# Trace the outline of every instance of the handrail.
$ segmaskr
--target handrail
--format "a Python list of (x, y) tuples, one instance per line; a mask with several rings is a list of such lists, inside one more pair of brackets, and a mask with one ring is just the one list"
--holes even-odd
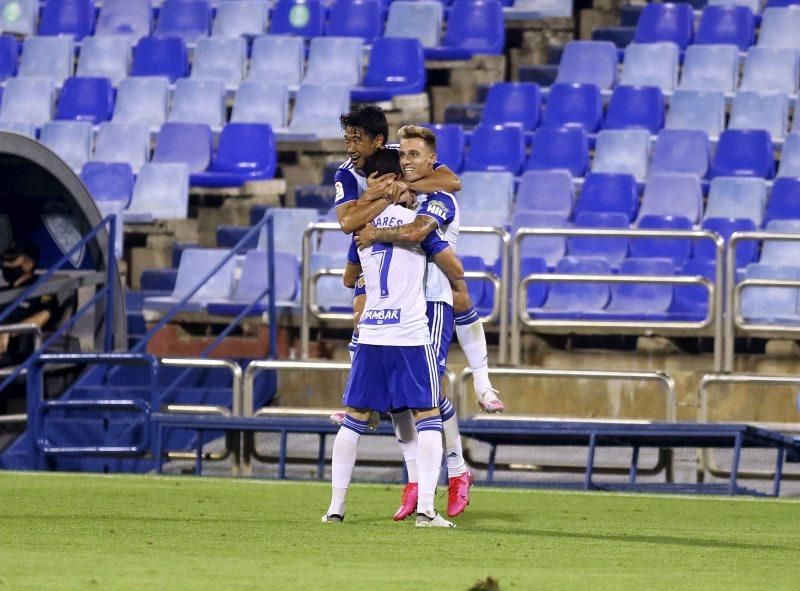
[[(204, 368), (214, 368), (227, 369), (232, 374), (232, 416), (241, 416), (242, 406), (242, 382), (243, 372), (241, 366), (237, 363), (233, 361), (220, 359), (167, 357), (169, 358), (160, 358), (159, 363), (164, 366), (169, 367)], [(160, 393), (161, 401), (170, 392), (169, 388)], [(185, 405), (172, 405), (173, 411), (177, 408), (181, 408)], [(195, 407), (207, 405), (187, 405)], [(169, 386), (174, 386), (175, 382)]]
[(345, 270), (341, 268), (332, 269), (328, 268), (322, 268), (314, 272), (311, 276), (308, 283), (310, 292), (307, 297), (310, 315), (319, 320), (353, 320), (354, 316), (353, 312), (327, 312), (323, 311), (316, 299), (316, 287), (319, 281), (323, 277), (330, 276), (343, 277)]
[(0, 325), (0, 334), (34, 334), (34, 351), (40, 347), (42, 339), (42, 332), (39, 326), (33, 323), (15, 323), (17, 324)]
[(310, 332), (310, 314), (311, 312), (309, 300), (311, 271), (310, 268), (310, 262), (312, 250), (311, 245), (311, 238), (313, 234), (319, 232), (331, 231), (342, 232), (341, 226), (337, 223), (331, 222), (320, 222), (318, 223), (310, 223), (303, 232), (301, 256), (301, 298), (300, 302), (301, 312), (301, 326), (300, 330), (301, 344), (301, 349), (300, 356), (303, 361), (309, 359)]
[(653, 238), (699, 240), (709, 240), (715, 243), (715, 279), (714, 283), (717, 287), (714, 297), (714, 370), (721, 369), (723, 362), (723, 350), (725, 342), (723, 332), (723, 289), (724, 271), (723, 267), (725, 241), (716, 233), (705, 230), (662, 230), (587, 228), (532, 228), (526, 227), (518, 230), (513, 237), (511, 258), (513, 262), (511, 277), (512, 293), (512, 308), (515, 312), (511, 317), (511, 365), (520, 365), (521, 342), (520, 318), (516, 311), (521, 310), (519, 299), (522, 293), (519, 289), (521, 269), (521, 244), (527, 237), (570, 237), (583, 236), (617, 238)]

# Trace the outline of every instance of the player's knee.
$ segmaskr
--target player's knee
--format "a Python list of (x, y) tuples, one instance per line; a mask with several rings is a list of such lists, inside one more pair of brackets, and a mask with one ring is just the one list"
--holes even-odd
[(412, 409), (412, 411), (415, 421), (431, 417), (435, 417), (441, 415), (438, 407), (423, 409)]

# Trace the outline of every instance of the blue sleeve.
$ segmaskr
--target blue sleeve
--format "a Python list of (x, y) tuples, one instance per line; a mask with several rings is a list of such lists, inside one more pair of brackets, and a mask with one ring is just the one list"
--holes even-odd
[(435, 161), (433, 165), (433, 169), (435, 170), (440, 167), (444, 165), (444, 163), (438, 161), (438, 160), (436, 161)]
[(352, 264), (359, 265), (361, 264), (360, 257), (359, 257), (357, 245), (354, 239), (353, 239), (348, 250), (347, 257), (347, 262)]
[(440, 237), (437, 231), (432, 231), (420, 244), (425, 253), (428, 257), (432, 257), (449, 247), (449, 243)]
[(432, 194), (428, 195), (427, 199), (420, 207), (417, 212), (417, 215), (426, 215), (433, 218), (437, 223), (440, 228), (453, 222), (455, 216), (456, 206), (453, 197), (447, 193), (437, 192)]
[(358, 184), (356, 179), (350, 170), (338, 169), (334, 177), (335, 197), (334, 205), (337, 207), (348, 202), (357, 200), (359, 196)]

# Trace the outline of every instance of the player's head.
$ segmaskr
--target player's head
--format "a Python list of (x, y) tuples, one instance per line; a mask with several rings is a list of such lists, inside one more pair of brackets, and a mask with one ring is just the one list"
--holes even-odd
[(379, 177), (386, 174), (395, 174), (398, 178), (402, 178), (402, 170), (400, 166), (400, 160), (398, 151), (393, 149), (380, 149), (376, 151), (364, 161), (363, 172), (366, 177), (376, 172)]
[(356, 169), (363, 169), (365, 159), (370, 156), (377, 150), (383, 147), (388, 136), (388, 125), (384, 111), (380, 108), (372, 105), (355, 106), (351, 111), (340, 116), (340, 123), (344, 133), (346, 149)]
[(425, 177), (432, 173), (436, 157), (436, 136), (431, 130), (425, 127), (413, 125), (407, 125), (400, 128), (398, 132), (400, 143), (399, 156), (404, 178), (409, 183)]

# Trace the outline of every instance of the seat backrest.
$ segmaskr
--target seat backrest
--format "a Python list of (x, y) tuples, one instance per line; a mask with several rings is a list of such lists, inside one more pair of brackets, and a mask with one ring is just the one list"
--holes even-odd
[(781, 153), (779, 168), (777, 174), (778, 177), (800, 177), (800, 134), (796, 133), (791, 133), (785, 139)]
[(89, 121), (95, 124), (110, 119), (113, 113), (114, 91), (109, 78), (85, 77), (74, 77), (66, 80), (62, 88), (57, 107), (56, 118), (61, 119)]
[[(612, 268), (616, 268), (627, 255), (629, 241), (627, 237), (603, 237), (595, 235), (591, 236), (577, 236), (568, 238), (568, 252), (571, 256), (586, 257), (599, 257), (605, 259)], [(626, 214), (617, 212), (604, 212), (584, 211), (576, 214), (574, 224), (576, 228), (591, 229), (629, 229), (629, 220)]]
[(756, 227), (761, 226), (766, 200), (766, 184), (763, 179), (755, 178), (719, 177), (713, 179), (710, 186), (704, 219), (713, 218), (723, 218), (746, 219), (752, 220)]
[(274, 35), (265, 35), (256, 38), (253, 42), (248, 80), (260, 80), (289, 85), (299, 85), (302, 79), (305, 57), (304, 41), (298, 37)]
[(50, 121), (43, 125), (40, 136), (40, 141), (56, 153), (72, 169), (78, 171), (89, 159), (92, 143), (92, 124), (88, 121)]
[(665, 172), (651, 173), (646, 181), (639, 214), (640, 218), (646, 215), (667, 216), (679, 216), (684, 217), (695, 223), (699, 221), (702, 211), (703, 199), (702, 188), (698, 177), (692, 174)]
[(15, 38), (9, 35), (2, 35), (0, 38), (0, 82), (4, 81), (8, 78), (14, 76), (17, 72), (19, 48), (18, 44)]
[[(798, 313), (798, 297), (800, 290), (794, 288), (772, 287), (745, 287), (741, 293), (740, 312), (746, 320), (760, 323), (777, 324), (782, 324), (788, 321), (794, 324), (800, 321)], [(745, 271), (745, 279), (800, 280), (800, 268), (795, 266), (789, 266), (782, 264), (757, 263), (748, 265)]]
[(664, 129), (659, 132), (653, 148), (649, 171), (650, 176), (656, 173), (683, 173), (692, 174), (698, 177), (705, 177), (708, 171), (710, 156), (710, 147), (707, 134), (701, 130), (681, 129)]
[(800, 219), (800, 178), (781, 177), (775, 180), (773, 184), (772, 189), (765, 213), (765, 222), (768, 223), (773, 220), (786, 219), (795, 220)]
[(674, 92), (671, 98), (664, 126), (668, 129), (688, 129), (704, 131), (711, 138), (717, 138), (724, 128), (725, 108), (725, 97), (722, 92), (690, 91), (679, 90)]
[(258, 80), (247, 80), (239, 85), (236, 95), (230, 122), (245, 123), (265, 123), (275, 128), (281, 128), (286, 127), (288, 118), (289, 89), (285, 84), (274, 83)]
[(616, 82), (617, 62), (617, 50), (613, 43), (605, 41), (570, 41), (565, 45), (559, 65), (556, 83), (572, 83), (595, 84), (602, 90), (608, 89)]
[[(701, 319), (705, 317), (708, 306), (708, 291), (701, 285), (675, 285), (673, 289), (673, 301), (670, 308), (670, 314), (685, 314), (694, 319)], [(689, 259), (682, 266), (679, 275), (684, 276), (701, 276), (713, 282), (716, 280), (714, 262), (694, 259)]]
[(460, 172), (462, 168), (464, 157), (465, 143), (464, 130), (460, 125), (454, 124), (432, 124), (427, 126), (436, 134), (437, 146), (436, 152), (438, 161), (445, 165), (451, 170), (456, 173)]
[(158, 141), (153, 154), (153, 163), (183, 163), (187, 165), (190, 173), (200, 172), (206, 170), (211, 162), (212, 142), (211, 130), (207, 125), (195, 123), (181, 123), (171, 122), (163, 125), (159, 134)]
[(465, 170), (486, 171), (505, 171), (516, 174), (522, 166), (524, 157), (524, 136), (521, 128), (514, 125), (480, 125), (475, 128), (465, 162)]
[(246, 62), (247, 45), (245, 39), (241, 37), (227, 38), (208, 37), (199, 39), (196, 45), (192, 64), (191, 77), (195, 78), (219, 80), (228, 85), (238, 85), (244, 77)]
[(33, 123), (15, 122), (7, 122), (0, 120), (0, 130), (17, 133), (36, 140), (36, 127)]
[(447, 22), (447, 27), (442, 39), (442, 45), (446, 47), (465, 49), (475, 53), (493, 55), (502, 53), (505, 45), (505, 35), (504, 18), (502, 10), (502, 3), (495, 0), (455, 0), (451, 6)]
[(82, 44), (76, 72), (76, 76), (85, 77), (104, 77), (109, 79), (114, 87), (118, 86), (121, 81), (128, 76), (131, 58), (131, 48), (130, 39), (123, 37), (112, 37), (92, 36), (84, 40)]
[(414, 39), (380, 37), (374, 41), (370, 55), (370, 59), (362, 82), (365, 87), (377, 87), (410, 86), (412, 91), (421, 93), (425, 84), (425, 76), (424, 57), (422, 47), (418, 40)]
[(543, 119), (542, 126), (547, 127), (580, 126), (588, 133), (594, 133), (599, 127), (602, 119), (603, 111), (602, 97), (599, 87), (594, 84), (579, 84), (555, 84), (551, 86)]
[(381, 36), (383, 27), (382, 3), (378, 0), (338, 0), (332, 4), (329, 10), (329, 14), (325, 29), (325, 35), (332, 36), (361, 38), (365, 43), (370, 43), (377, 37)]
[(134, 179), (133, 172), (129, 164), (122, 162), (93, 162), (84, 163), (80, 175), (84, 184), (95, 201), (116, 201), (122, 204), (123, 209), (128, 206), (132, 195)]
[(172, 100), (172, 106), (167, 121), (174, 122), (201, 123), (214, 127), (222, 126), (225, 119), (225, 88), (223, 83), (217, 80), (181, 79), (176, 82)]
[(760, 256), (759, 262), (763, 263), (780, 265), (789, 262), (795, 263), (799, 260), (800, 252), (800, 219), (779, 219), (770, 221), (765, 225), (765, 231), (772, 232), (796, 235), (798, 240), (783, 241), (771, 240), (764, 240)]
[(703, 10), (694, 40), (695, 44), (735, 44), (741, 51), (745, 51), (754, 41), (754, 17), (749, 7), (729, 3), (728, 5), (707, 5)]
[[(491, 267), (497, 263), (501, 254), (502, 242), (497, 235), (468, 233), (461, 231), (456, 248), (456, 253), (460, 256), (479, 256), (487, 267)], [(477, 226), (502, 227), (507, 224), (508, 218), (496, 212), (470, 212), (464, 211), (460, 219), (462, 229), (466, 226)]]
[(3, 99), (0, 103), (0, 121), (4, 122), (25, 123), (30, 123), (38, 127), (51, 119), (53, 115), (55, 88), (54, 80), (48, 79), (36, 79), (12, 78), (6, 82)]
[[(744, 218), (709, 217), (703, 219), (701, 226), (702, 230), (708, 230), (717, 234), (727, 243), (731, 235), (736, 232), (747, 232), (756, 230), (756, 226), (753, 220)], [(736, 247), (736, 268), (741, 269), (754, 260), (756, 255), (757, 245), (754, 241), (740, 241)], [(693, 258), (706, 261), (714, 261), (716, 253), (715, 246), (708, 240), (698, 240), (693, 245)]]
[[(483, 213), (496, 212), (502, 217), (505, 223), (511, 212), (514, 194), (514, 175), (509, 172), (468, 172), (461, 174), (462, 189), (457, 193), (457, 199), (463, 216), (467, 212), (479, 212)], [(462, 225), (468, 224), (462, 218)]]
[(230, 123), (223, 128), (220, 134), (217, 151), (214, 156), (210, 170), (220, 172), (230, 172), (242, 174), (256, 171), (260, 174), (259, 178), (269, 178), (274, 175), (277, 155), (274, 137), (271, 127), (267, 124), (249, 123)]
[(278, 0), (273, 6), (269, 29), (269, 33), (275, 35), (282, 34), (295, 35), (301, 37), (310, 38), (322, 35), (324, 22), (325, 11), (319, 0)]
[[(544, 307), (550, 309), (581, 312), (593, 310), (602, 310), (608, 303), (610, 292), (608, 283), (578, 283), (552, 282), (550, 285), (547, 300)], [(555, 272), (559, 274), (611, 275), (611, 270), (607, 260), (600, 258), (588, 258), (564, 257), (557, 264)]]
[(647, 167), (649, 156), (650, 134), (644, 129), (629, 129), (627, 130), (603, 130), (597, 134), (594, 159), (592, 163), (592, 172), (600, 172), (632, 174), (639, 181), (644, 181), (647, 173)]
[(114, 113), (112, 119), (115, 123), (140, 124), (158, 128), (166, 119), (168, 100), (169, 86), (167, 78), (161, 77), (131, 77), (123, 80), (120, 84), (118, 89)]
[(258, 36), (265, 32), (268, 19), (269, 3), (250, 0), (231, 0), (224, 2), (219, 2), (212, 28), (212, 36), (220, 38), (237, 38), (245, 36)]
[(740, 90), (755, 90), (767, 92), (781, 92), (789, 94), (797, 93), (798, 86), (798, 56), (796, 50), (787, 48), (759, 47), (752, 47), (747, 50)]
[(520, 178), (516, 194), (515, 212), (530, 211), (549, 212), (569, 217), (575, 200), (572, 179), (568, 171), (561, 170), (527, 170)]
[(677, 83), (678, 75), (678, 57), (679, 51), (676, 44), (669, 42), (643, 44), (632, 43), (625, 48), (623, 67), (620, 79), (620, 85), (637, 86), (654, 86), (659, 88), (663, 91), (670, 91), (674, 89)]
[(678, 88), (684, 90), (732, 92), (735, 88), (738, 78), (738, 48), (734, 45), (692, 45), (686, 49), (682, 73)]
[[(316, 209), (296, 208), (273, 208), (272, 212), (274, 219), (274, 242), (279, 251), (288, 253), (299, 259), (302, 255), (302, 240), (304, 231), (309, 224), (317, 222), (318, 214)], [(259, 249), (266, 250), (266, 237), (263, 231), (259, 239)]]
[[(566, 254), (566, 238), (562, 236), (528, 236), (520, 240), (520, 253), (522, 257), (534, 257), (543, 259), (552, 268)], [(511, 221), (511, 232), (514, 236), (522, 228), (538, 228), (543, 229), (550, 228), (554, 229), (565, 228), (568, 224), (566, 216), (553, 213), (533, 212), (528, 211), (514, 214)]]
[(115, 36), (126, 36), (131, 43), (137, 43), (141, 38), (150, 35), (152, 27), (152, 12), (150, 0), (144, 0), (140, 2), (131, 2), (127, 0), (105, 0), (101, 7), (97, 21), (94, 35), (98, 37)]
[(785, 7), (770, 7), (765, 9), (762, 14), (762, 19), (758, 37), (757, 45), (765, 47), (782, 47), (800, 49), (800, 38), (796, 33), (800, 28), (800, 6), (793, 5)]
[(152, 163), (143, 165), (137, 176), (132, 199), (127, 212), (151, 216), (152, 219), (186, 219), (188, 212), (188, 200), (189, 170), (185, 164), (177, 163)]
[(59, 84), (72, 75), (73, 67), (73, 42), (71, 37), (30, 37), (25, 39), (19, 66), (18, 76), (30, 78), (34, 77), (41, 78), (48, 78)]
[[(608, 309), (617, 312), (628, 312), (636, 314), (648, 314), (665, 312), (669, 307), (672, 301), (673, 290), (671, 285), (667, 284), (641, 283), (620, 283), (611, 285), (611, 301)], [(643, 275), (665, 277), (674, 276), (674, 270), (673, 262), (667, 259), (653, 258), (630, 258), (622, 262), (620, 269), (620, 275)]]
[(716, 153), (712, 162), (711, 171), (711, 176), (755, 176), (763, 178), (773, 178), (775, 171), (773, 147), (769, 132), (765, 130), (753, 129), (746, 130), (738, 129), (728, 129), (720, 134)]
[(423, 47), (439, 47), (443, 18), (443, 8), (442, 3), (435, 0), (417, 0), (413, 2), (392, 2), (389, 6), (384, 36), (398, 38), (414, 38), (419, 40)]
[(353, 37), (329, 37), (315, 37), (310, 41), (307, 68), (303, 82), (315, 84), (334, 84), (354, 86), (360, 82), (361, 76), (361, 63), (363, 51), (363, 43), (361, 39)]
[(160, 8), (158, 21), (153, 34), (158, 37), (177, 37), (188, 43), (196, 42), (200, 37), (209, 35), (211, 28), (211, 14), (209, 2), (205, 0), (164, 0)]
[(289, 129), (295, 132), (304, 133), (312, 133), (321, 138), (337, 138), (341, 136), (340, 115), (350, 111), (350, 89), (346, 86), (326, 84), (302, 84), (298, 90)]
[(638, 43), (648, 43), (668, 41), (677, 44), (680, 49), (685, 49), (692, 40), (693, 34), (693, 10), (691, 5), (687, 3), (646, 4), (639, 17), (634, 37), (634, 41)]
[[(181, 299), (194, 289), (198, 282), (216, 266), (224, 260), (231, 252), (226, 249), (188, 248), (183, 251), (179, 265), (175, 286), (171, 296), (176, 299)], [(230, 298), (233, 288), (233, 280), (237, 262), (236, 257), (230, 257), (223, 265), (188, 301), (193, 302), (205, 302)]]
[(567, 170), (572, 176), (581, 177), (587, 172), (589, 160), (589, 144), (586, 132), (580, 127), (565, 127), (561, 128), (543, 127), (534, 132), (532, 140), (531, 151), (524, 167), (528, 170)]
[(154, 37), (142, 37), (134, 49), (131, 70), (131, 76), (164, 76), (174, 83), (176, 79), (186, 77), (188, 73), (188, 59), (185, 45), (182, 39), (175, 37), (158, 38)]
[[(688, 239), (655, 237), (649, 238), (631, 237), (630, 242), (631, 256), (638, 257), (670, 259), (675, 267), (679, 267), (689, 258), (692, 248), (692, 241)], [(640, 215), (637, 224), (637, 228), (644, 230), (650, 229), (655, 230), (679, 230), (684, 231), (693, 229), (693, 222), (686, 217), (669, 215)]]
[(0, 32), (21, 35), (26, 37), (34, 35), (39, 9), (39, 4), (37, 0), (0, 0)]
[[(729, 5), (744, 6), (750, 9), (752, 15), (756, 15), (761, 13), (762, 9), (762, 4), (761, 0), (709, 0), (707, 5), (714, 6), (719, 5), (724, 6)], [(774, 0), (767, 0), (766, 5), (770, 5)], [(784, 0), (778, 0), (779, 2)], [(795, 0), (789, 0), (793, 2)]]
[(492, 84), (486, 98), (481, 123), (487, 125), (520, 124), (524, 130), (529, 131), (537, 127), (539, 123), (541, 110), (540, 106), (541, 100), (539, 87), (536, 83), (522, 82), (502, 82)]
[[(231, 299), (238, 302), (247, 303), (253, 302), (268, 287), (268, 271), (269, 259), (265, 252), (257, 250), (249, 250), (245, 254), (240, 277)], [(286, 302), (294, 300), (297, 293), (297, 281), (299, 274), (299, 267), (297, 259), (289, 253), (275, 251), (275, 302)], [(342, 286), (343, 291), (347, 292), (351, 300), (353, 295)], [(269, 298), (265, 297), (260, 300), (265, 304)]]
[(604, 129), (619, 129), (638, 128), (647, 130), (655, 135), (664, 125), (664, 99), (660, 89), (653, 86), (636, 87), (632, 86), (618, 86), (613, 92), (607, 108), (607, 113), (603, 125)]
[(787, 132), (788, 122), (789, 102), (788, 95), (781, 93), (765, 93), (753, 91), (741, 91), (734, 95), (728, 129), (763, 129), (769, 132), (772, 138), (777, 139), (783, 138)]
[(43, 4), (38, 30), (39, 35), (48, 36), (66, 35), (76, 40), (80, 40), (91, 34), (95, 23), (95, 9), (92, 0), (48, 0)]
[(107, 163), (126, 163), (137, 174), (141, 167), (149, 160), (150, 146), (150, 132), (148, 126), (141, 124), (129, 124), (105, 122), (100, 125), (95, 144), (95, 148), (92, 160)]
[(638, 197), (635, 177), (629, 174), (602, 173), (592, 172), (586, 176), (582, 190), (578, 198), (575, 208), (576, 214), (582, 211), (609, 212), (620, 212), (626, 214), (631, 221), (637, 209), (638, 203)]

